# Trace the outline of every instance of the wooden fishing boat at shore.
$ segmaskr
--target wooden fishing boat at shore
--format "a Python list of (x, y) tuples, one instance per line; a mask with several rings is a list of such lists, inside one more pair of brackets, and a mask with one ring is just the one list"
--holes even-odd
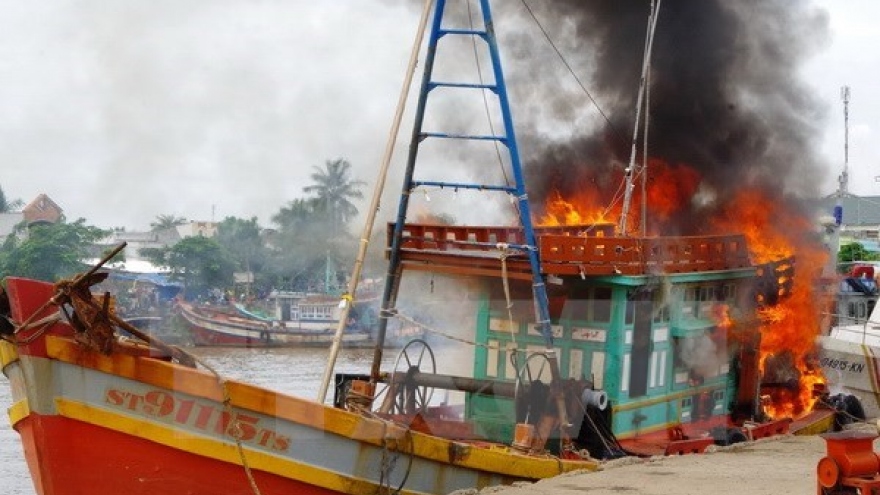
[[(5, 315), (0, 360), (13, 392), (10, 421), (19, 433), (36, 489), (42, 495), (113, 493), (161, 495), (255, 494), (432, 495), (551, 477), (571, 471), (600, 469), (602, 461), (627, 455), (680, 454), (791, 431), (792, 417), (771, 407), (790, 400), (776, 390), (803, 392), (808, 369), (795, 380), (767, 380), (761, 346), (763, 321), (757, 313), (788, 298), (793, 276), (792, 258), (753, 263), (750, 244), (742, 234), (656, 237), (632, 234), (605, 222), (535, 227), (524, 183), (488, 0), (479, 0), (484, 26), (480, 29), (443, 28), (445, 0), (434, 2), (428, 53), (397, 218), (388, 231), (388, 265), (371, 368), (363, 373), (334, 373), (335, 353), (343, 342), (351, 299), (343, 298), (320, 397), (313, 401), (224, 378), (183, 350), (154, 339), (116, 316), (112, 297), (92, 293), (91, 287), (101, 281), (100, 265), (79, 277), (53, 284), (8, 276), (0, 310)], [(425, 340), (415, 339), (402, 348), (392, 369), (382, 369), (382, 354), (392, 319), (415, 320), (398, 306), (403, 274), (416, 271), (438, 274), (437, 286), (449, 281), (457, 295), (466, 293), (477, 302), (474, 313), (463, 317), (454, 303), (443, 307), (456, 330), (467, 330), (471, 356), (454, 374), (437, 373), (436, 350)], [(514, 185), (451, 183), (414, 178), (417, 146), (428, 137), (493, 140), (507, 146)], [(407, 209), (413, 190), (426, 187), (505, 193), (516, 203), (516, 222), (511, 226), (455, 226), (407, 222)], [(463, 136), (423, 132), (422, 125), (429, 90), (441, 86), (492, 91), (500, 99), (504, 136)], [(492, 84), (439, 83), (431, 79), (437, 42), (447, 35), (485, 39), (495, 76)], [(367, 223), (348, 293), (354, 295), (374, 216)], [(386, 158), (369, 212), (376, 213), (388, 162)], [(435, 389), (463, 396), (461, 404), (448, 402)], [(335, 386), (332, 404), (326, 398), (331, 377)], [(468, 290), (453, 285), (466, 277)], [(118, 329), (137, 338), (118, 338)], [(429, 22), (429, 1), (421, 22)]]
[[(198, 304), (180, 300), (175, 301), (174, 311), (184, 323), (194, 345), (208, 347), (328, 347), (333, 343), (340, 315), (340, 296), (302, 294), (295, 298), (282, 293), (272, 300), (293, 299), (294, 303), (287, 301), (280, 305), (275, 319), (248, 310), (240, 303), (224, 304)], [(355, 303), (358, 307), (358, 314), (349, 313), (344, 333), (340, 337), (341, 344), (346, 347), (371, 347), (375, 345), (375, 335), (376, 319), (372, 308), (377, 301), (358, 297)], [(415, 325), (397, 324), (386, 335), (386, 346), (391, 347), (402, 347), (408, 340), (423, 336), (423, 330)]]
[[(7, 292), (13, 320), (22, 323), (16, 330), (16, 343), (0, 341), (0, 360), (14, 392), (10, 420), (22, 437), (25, 455), (39, 494), (110, 493), (174, 494), (251, 493), (254, 485), (263, 493), (374, 493), (378, 488), (406, 486), (405, 493), (446, 493), (455, 489), (546, 477), (568, 470), (596, 468), (595, 461), (566, 461), (509, 450), (500, 451), (469, 438), (443, 439), (386, 419), (361, 414), (237, 382), (195, 368), (195, 362), (179, 349), (117, 339), (109, 325), (125, 325), (88, 295), (87, 278), (63, 286), (75, 294), (68, 300), (50, 284), (8, 277)], [(63, 299), (77, 310), (66, 320), (56, 304)], [(95, 318), (93, 326), (83, 326), (84, 312)]]
[[(332, 343), (337, 322), (332, 316), (339, 304), (338, 298), (331, 301), (324, 297), (315, 313), (327, 317), (309, 318), (304, 315), (293, 320), (258, 319), (252, 317), (244, 316), (232, 306), (198, 305), (184, 301), (176, 301), (176, 312), (187, 325), (195, 345), (202, 346), (282, 347), (289, 346), (314, 347), (328, 347)], [(373, 341), (368, 327), (353, 324), (348, 326), (342, 338), (344, 346), (357, 347), (372, 346)]]
[(873, 265), (856, 265), (849, 273), (838, 280), (833, 315), (828, 330), (817, 338), (819, 363), (826, 378), (826, 386), (831, 397), (838, 402), (837, 408), (847, 411), (848, 418), (859, 420), (880, 418), (880, 324), (880, 313), (877, 303), (880, 297)]

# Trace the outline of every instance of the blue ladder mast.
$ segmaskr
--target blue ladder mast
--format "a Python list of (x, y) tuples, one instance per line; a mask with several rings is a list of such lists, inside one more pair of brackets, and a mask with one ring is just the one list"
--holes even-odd
[[(524, 231), (525, 245), (509, 245), (510, 249), (521, 250), (527, 254), (531, 271), (533, 296), (535, 301), (536, 321), (546, 344), (546, 352), (550, 361), (554, 384), (559, 382), (558, 361), (554, 351), (546, 285), (540, 270), (540, 262), (535, 231), (533, 227), (506, 87), (494, 29), (489, 0), (479, 0), (484, 29), (460, 29), (444, 28), (442, 23), (447, 0), (437, 0), (431, 25), (422, 81), (419, 94), (396, 221), (394, 227), (380, 314), (376, 348), (371, 373), (372, 380), (376, 380), (379, 376), (383, 345), (386, 333), (388, 319), (395, 308), (401, 273), (401, 248), (405, 223), (411, 194), (418, 187), (433, 187), (455, 189), (473, 189), (485, 191), (498, 191), (512, 195), (516, 202), (520, 223)], [(424, 140), (433, 138), (496, 141), (508, 149), (514, 184), (508, 185), (420, 181), (414, 178), (419, 146)], [(497, 96), (503, 121), (504, 135), (466, 135), (424, 131), (423, 127), (427, 100), (433, 89), (442, 88), (489, 90)], [(494, 76), (494, 83), (486, 84), (440, 82), (432, 80), (435, 58), (440, 40), (447, 36), (464, 36), (477, 37), (486, 42)]]

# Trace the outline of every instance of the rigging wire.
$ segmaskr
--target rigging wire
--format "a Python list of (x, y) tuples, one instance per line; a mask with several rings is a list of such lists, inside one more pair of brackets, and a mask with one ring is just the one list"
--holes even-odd
[[(575, 72), (526, 1), (521, 0), (522, 4), (560, 60), (584, 93), (594, 105), (619, 143), (625, 146), (627, 141), (614, 125), (606, 114)], [(645, 135), (643, 136), (645, 149), (643, 153), (644, 166), (635, 168), (631, 162), (627, 170), (628, 179), (623, 182), (630, 181), (635, 178), (641, 178), (643, 193), (645, 193), (647, 176), (646, 172), (647, 164), (647, 129), (648, 125), (646, 120), (645, 125)], [(657, 0), (656, 5), (651, 1), (651, 17), (649, 18), (648, 35), (646, 39), (646, 58), (650, 52), (659, 9), (661, 0)], [(603, 212), (603, 216), (609, 212), (621, 199), (618, 195), (620, 191), (614, 193), (609, 205)], [(642, 206), (642, 227), (643, 235), (646, 227), (644, 220), (646, 205)], [(628, 202), (628, 191), (624, 190), (624, 202)], [(643, 75), (642, 84), (645, 84), (649, 76)], [(635, 146), (637, 131), (632, 140), (633, 147)], [(641, 111), (642, 104), (639, 102), (637, 111)], [(622, 216), (622, 224), (625, 229), (625, 221)], [(637, 129), (639, 119), (637, 114)]]
[(636, 171), (637, 165), (635, 161), (637, 150), (639, 127), (646, 89), (647, 75), (650, 69), (650, 61), (660, 2), (656, 4), (651, 2), (651, 12), (648, 21), (642, 67), (637, 99), (635, 121), (631, 145), (630, 158), (625, 171), (626, 188), (622, 214), (619, 225), (620, 235), (627, 236), (627, 220), (633, 187), (633, 177)]
[[(493, 140), (493, 143), (499, 168), (503, 177), (505, 186), (510, 186), (510, 179), (506, 171), (504, 161), (500, 151), (499, 145), (497, 140)], [(479, 85), (483, 85), (484, 81), (482, 69), (480, 62), (476, 37), (471, 37), (475, 63), (477, 71)], [(493, 123), (486, 93), (486, 89), (481, 89), (480, 93), (482, 97), (487, 120), (491, 135), (496, 135), (495, 127)], [(473, 15), (471, 7), (471, 2), (467, 0), (467, 12), (470, 28), (474, 31), (474, 26)], [(514, 200), (511, 203), (515, 216), (519, 217), (520, 213), (519, 206)], [(488, 25), (483, 27), (488, 30)]]
[[(627, 141), (613, 124), (608, 116), (575, 72), (571, 65), (551, 37), (526, 0), (520, 0), (523, 6), (561, 62), (580, 88), (600, 114), (619, 143), (625, 146)], [(624, 185), (621, 184), (607, 207), (602, 213), (603, 217), (610, 213), (614, 206), (620, 202), (625, 196)], [(484, 83), (483, 71), (479, 59), (476, 39), (472, 38), (475, 63), (480, 84)], [(509, 178), (504, 167), (503, 161), (497, 141), (494, 145), (500, 169), (504, 178), (505, 184), (509, 186)], [(495, 134), (494, 124), (492, 122), (486, 92), (481, 90), (488, 124), (491, 132)], [(468, 19), (472, 30), (474, 26), (473, 15), (470, 3), (466, 1)], [(637, 178), (643, 170), (639, 169), (635, 174)], [(514, 208), (519, 214), (517, 204), (513, 202)]]
[[(641, 191), (642, 196), (640, 222), (641, 230), (641, 237), (646, 237), (647, 233), (647, 188), (648, 150), (648, 140), (650, 116), (650, 100), (651, 74), (649, 69), (645, 76), (645, 116), (643, 134), (642, 167), (636, 175), (640, 175)], [(656, 9), (654, 4), (654, 0), (651, 0), (652, 23), (656, 26), (656, 18), (661, 0), (657, 0)], [(649, 35), (653, 38), (653, 30)]]
[[(522, 4), (564, 66), (583, 92), (593, 104), (608, 126), (613, 135), (622, 146), (626, 146), (627, 141), (615, 126), (596, 100), (575, 72), (567, 60), (526, 1), (527, 0), (521, 0)], [(625, 195), (625, 182), (622, 182), (618, 187), (607, 207), (603, 210), (601, 214), (603, 218), (610, 213), (614, 206), (624, 199)], [(591, 230), (595, 226), (590, 226), (587, 231)]]
[[(479, 84), (483, 86), (484, 82), (483, 75), (478, 52), (476, 37), (471, 36), (475, 63), (477, 71)], [(493, 141), (494, 147), (501, 172), (504, 178), (504, 182), (506, 186), (510, 186), (510, 181), (505, 169), (499, 146), (497, 141)], [(486, 94), (486, 89), (482, 89), (481, 91), (488, 124), (491, 134), (496, 135)], [(471, 10), (471, 2), (466, 2), (468, 13), (468, 17), (471, 30), (474, 30), (473, 14)]]
[(625, 146), (627, 141), (621, 133), (617, 129), (602, 109), (597, 101), (582, 82), (543, 26), (525, 0), (521, 0), (521, 2), (542, 33), (544, 37), (550, 45), (562, 63), (584, 93), (589, 99), (603, 118), (614, 135), (620, 143)]

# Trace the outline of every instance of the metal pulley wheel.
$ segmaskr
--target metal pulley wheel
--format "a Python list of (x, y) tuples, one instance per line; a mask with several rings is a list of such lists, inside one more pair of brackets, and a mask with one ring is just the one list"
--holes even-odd
[[(425, 373), (436, 374), (437, 370), (434, 353), (427, 342), (421, 339), (414, 339), (406, 344), (401, 350), (396, 358), (391, 381), (388, 388), (389, 392), (394, 394), (391, 413), (410, 414), (424, 412), (427, 408), (434, 393), (434, 388), (409, 382), (408, 378), (418, 373)], [(407, 377), (401, 380), (399, 376)]]
[(829, 489), (836, 487), (840, 480), (840, 467), (834, 459), (830, 457), (824, 457), (817, 463), (817, 480), (820, 486), (824, 488)]

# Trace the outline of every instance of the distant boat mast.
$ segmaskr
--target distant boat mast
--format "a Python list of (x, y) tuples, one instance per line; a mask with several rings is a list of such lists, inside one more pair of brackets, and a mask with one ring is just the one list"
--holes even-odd
[[(650, 7), (641, 76), (636, 105), (636, 114), (629, 163), (625, 170), (625, 183), (621, 217), (619, 221), (619, 235), (627, 236), (627, 223), (634, 186), (633, 177), (637, 173), (636, 156), (637, 146), (642, 107), (646, 105), (643, 100), (647, 99), (649, 70), (653, 41), (661, 0), (657, 0), (656, 3), (652, 0)], [(647, 173), (647, 151), (648, 111), (646, 107), (645, 128), (644, 166), (641, 171), (643, 176), (642, 188), (643, 192), (642, 223), (642, 231), (644, 236), (646, 206), (644, 194), (645, 185), (644, 178)]]
[(829, 236), (829, 240), (828, 245), (830, 254), (826, 269), (828, 275), (831, 276), (836, 273), (837, 261), (840, 245), (840, 231), (842, 227), (843, 213), (843, 197), (849, 195), (848, 186), (848, 120), (849, 114), (848, 109), (850, 97), (850, 89), (848, 85), (841, 88), (841, 98), (843, 102), (844, 110), (844, 163), (843, 170), (838, 179), (838, 189), (835, 195), (836, 200), (833, 212), (833, 222), (825, 225)]
[(849, 86), (843, 86), (841, 89), (841, 96), (844, 106), (844, 129), (845, 133), (844, 140), (844, 164), (843, 171), (839, 178), (839, 186), (838, 197), (849, 194), (848, 187), (848, 138), (849, 134), (848, 121), (849, 114), (848, 109), (850, 97), (850, 90)]

